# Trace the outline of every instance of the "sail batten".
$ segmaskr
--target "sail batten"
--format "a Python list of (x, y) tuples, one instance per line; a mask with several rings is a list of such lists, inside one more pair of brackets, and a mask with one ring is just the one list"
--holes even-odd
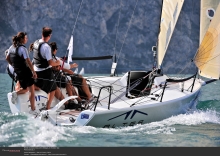
[(160, 67), (162, 63), (163, 59), (165, 55), (171, 38), (177, 21), (181, 10), (184, 2), (184, 0), (171, 0), (173, 1), (168, 0), (164, 0), (163, 3), (161, 16), (160, 31), (158, 38), (158, 56), (157, 61), (158, 67)]
[[(207, 17), (201, 17), (200, 20), (200, 42), (201, 42), (198, 50), (194, 58), (194, 62), (197, 67), (198, 67), (200, 75), (207, 78), (218, 79), (220, 78), (220, 23), (219, 19), (220, 15), (220, 6), (219, 4), (220, 0), (213, 1), (207, 0), (203, 1), (203, 0), (201, 2), (201, 16), (207, 16)], [(212, 10), (214, 13), (210, 23), (208, 22), (207, 18), (208, 16), (204, 12), (210, 11), (208, 10)], [(206, 32), (203, 31), (206, 29)], [(216, 10), (213, 8), (217, 8)], [(207, 26), (208, 24), (208, 28), (206, 28)]]

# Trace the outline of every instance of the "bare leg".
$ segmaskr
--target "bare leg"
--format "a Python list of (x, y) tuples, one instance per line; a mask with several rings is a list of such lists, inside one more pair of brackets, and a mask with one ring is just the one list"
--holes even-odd
[(15, 86), (15, 90), (18, 91), (22, 88), (21, 87), (19, 82), (18, 80)]
[(31, 109), (34, 110), (35, 110), (35, 94), (34, 85), (33, 85), (29, 87), (28, 86), (29, 92), (29, 98), (31, 105)]
[(86, 84), (86, 80), (83, 78), (82, 85), (82, 89), (85, 93), (87, 96), (88, 101), (92, 96), (87, 83)]
[(16, 90), (17, 94), (23, 94), (27, 92), (28, 92), (28, 88), (25, 89), (21, 88), (18, 90)]
[(66, 87), (66, 88), (68, 96), (70, 96), (74, 95), (72, 91), (72, 87), (69, 82), (68, 84), (67, 82)]
[(77, 101), (81, 102), (82, 100), (77, 93), (74, 87), (71, 83), (66, 83), (66, 88), (68, 96), (73, 96), (74, 95), (78, 96)]
[(39, 91), (41, 89), (35, 85), (34, 86), (35, 90)]
[(64, 97), (62, 93), (58, 87), (57, 88), (55, 91), (55, 97), (60, 100), (60, 101), (64, 99)]
[(47, 110), (50, 109), (51, 104), (55, 94), (55, 90), (49, 93), (48, 94), (48, 99), (46, 108)]
[(17, 93), (18, 94), (23, 94), (27, 92), (28, 90), (28, 88), (24, 89), (21, 87), (19, 82), (18, 80), (15, 86), (15, 90)]

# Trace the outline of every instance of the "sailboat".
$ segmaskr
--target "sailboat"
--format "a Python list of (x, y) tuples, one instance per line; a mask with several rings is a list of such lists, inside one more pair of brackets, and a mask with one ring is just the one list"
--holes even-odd
[[(196, 104), (200, 91), (203, 86), (219, 79), (220, 68), (219, 53), (220, 44), (219, 43), (219, 36), (220, 28), (218, 18), (220, 14), (220, 7), (215, 11), (215, 15), (212, 19), (210, 24), (193, 59), (193, 61), (198, 68), (198, 72), (186, 78), (172, 78), (163, 73), (162, 66), (163, 59), (166, 53), (173, 32), (184, 2), (184, 0), (164, 0), (162, 4), (162, 8), (160, 25), (160, 29), (158, 37), (158, 43), (152, 49), (154, 53), (155, 64), (151, 71), (129, 71), (121, 76), (117, 76), (113, 73), (117, 67), (117, 63), (113, 62), (110, 76), (97, 76), (85, 77), (93, 95), (96, 97), (95, 100), (89, 103), (87, 109), (83, 110), (73, 110), (69, 109), (65, 110), (63, 104), (71, 98), (76, 98), (76, 96), (67, 96), (64, 88), (62, 91), (66, 97), (61, 101), (54, 99), (52, 103), (52, 108), (48, 110), (42, 110), (37, 119), (50, 122), (55, 125), (64, 126), (90, 126), (108, 128), (112, 128), (126, 126), (132, 126), (138, 124), (143, 124), (151, 122), (158, 121), (177, 115), (185, 113), (191, 110)], [(15, 104), (11, 104), (11, 93), (8, 93), (8, 101), (12, 113), (23, 112), (28, 112), (30, 109), (30, 104), (28, 100), (28, 94), (23, 94), (19, 95)], [(40, 111), (43, 106), (44, 107), (47, 96), (42, 90), (36, 92), (36, 106)], [(202, 81), (202, 77), (210, 78), (208, 81)], [(207, 2), (206, 1), (201, 1), (201, 5)]]

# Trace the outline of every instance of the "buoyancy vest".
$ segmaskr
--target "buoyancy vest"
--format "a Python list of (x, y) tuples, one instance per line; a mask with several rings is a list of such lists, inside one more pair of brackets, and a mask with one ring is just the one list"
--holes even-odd
[(34, 42), (33, 51), (33, 61), (34, 65), (38, 67), (39, 68), (47, 68), (49, 65), (47, 59), (44, 59), (41, 54), (40, 49), (42, 45), (42, 44), (46, 43), (44, 44), (49, 44), (45, 42), (39, 42), (39, 40), (37, 40)]
[(12, 49), (10, 49), (10, 51), (9, 55), (12, 65), (14, 69), (15, 70), (19, 70), (23, 69), (27, 67), (25, 60), (23, 57), (24, 56), (19, 56), (18, 51), (19, 47), (23, 46), (24, 47), (26, 46), (22, 45), (18, 45), (16, 48)]

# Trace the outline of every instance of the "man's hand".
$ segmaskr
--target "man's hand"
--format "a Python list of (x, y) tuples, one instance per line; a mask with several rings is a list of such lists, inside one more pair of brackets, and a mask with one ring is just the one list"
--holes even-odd
[(35, 71), (33, 71), (32, 74), (33, 74), (32, 78), (35, 79), (37, 79), (37, 75)]
[(74, 63), (72, 64), (70, 64), (70, 68), (77, 68), (78, 66), (78, 64)]

